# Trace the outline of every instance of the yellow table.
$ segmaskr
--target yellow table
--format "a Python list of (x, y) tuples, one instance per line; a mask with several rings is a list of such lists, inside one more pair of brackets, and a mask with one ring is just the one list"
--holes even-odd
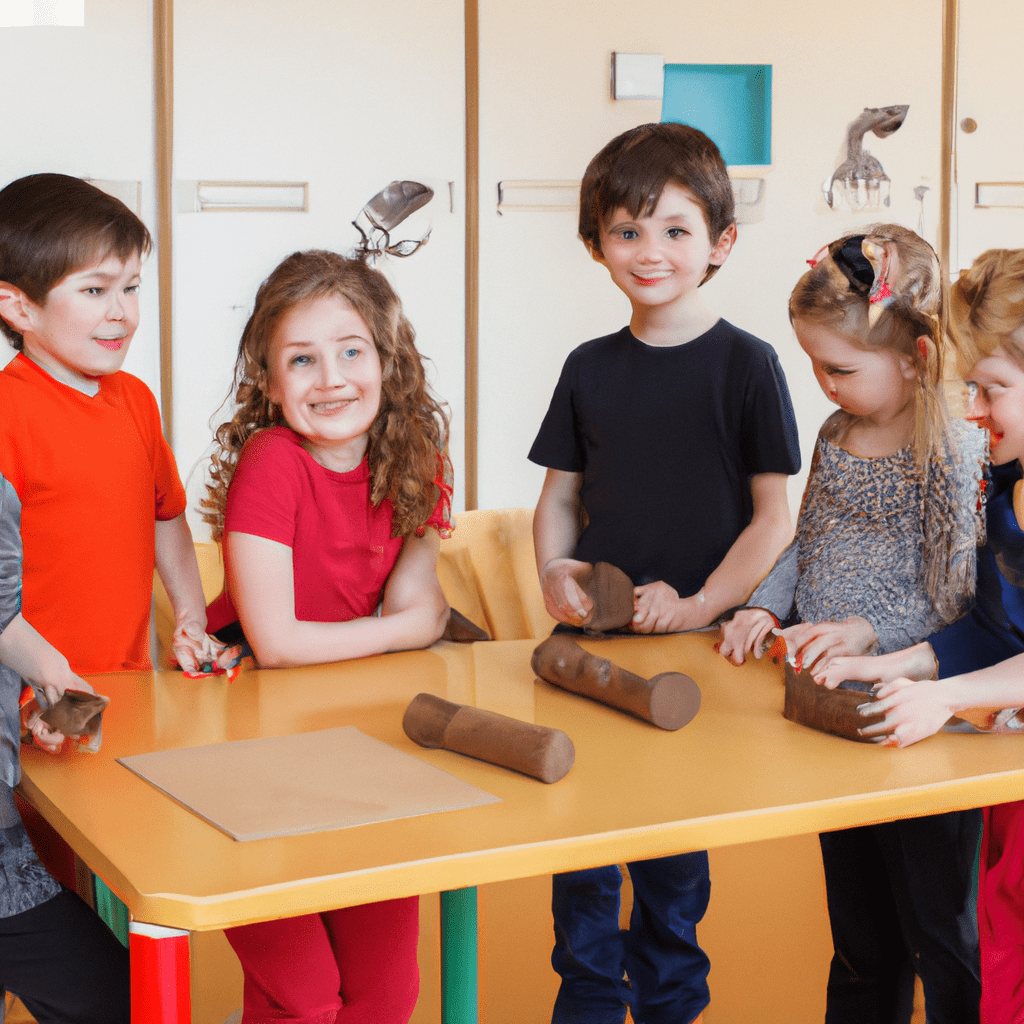
[[(699, 683), (704, 698), (697, 718), (679, 732), (667, 732), (535, 680), (529, 665), (534, 640), (453, 645), (307, 669), (245, 672), (237, 679), (185, 680), (178, 672), (128, 673), (92, 678), (97, 690), (110, 696), (101, 753), (53, 758), (26, 750), (22, 791), (92, 869), (123, 899), (140, 931), (205, 930), (400, 896), (459, 889), (491, 882), (999, 802), (1024, 797), (1024, 749), (1019, 738), (941, 735), (905, 751), (852, 743), (784, 721), (781, 670), (767, 662), (735, 668), (712, 652), (710, 635), (687, 635), (584, 641), (584, 645), (645, 678), (666, 670), (685, 671)], [(498, 804), (309, 835), (238, 844), (116, 763), (117, 756), (328, 728), (347, 724), (434, 764), (501, 798)], [(425, 751), (406, 739), (400, 721), (410, 699), (421, 690), (567, 731), (576, 745), (576, 763), (566, 778), (552, 786), (444, 751)]]

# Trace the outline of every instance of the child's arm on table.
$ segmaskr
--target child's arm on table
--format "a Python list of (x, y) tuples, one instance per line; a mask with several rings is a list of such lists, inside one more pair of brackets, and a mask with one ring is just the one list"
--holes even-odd
[(785, 474), (763, 473), (750, 477), (753, 512), (751, 521), (734, 542), (719, 565), (709, 576), (700, 592), (681, 598), (673, 588), (662, 581), (635, 588), (636, 610), (632, 626), (634, 631), (643, 633), (670, 632), (703, 627), (715, 620), (721, 613), (746, 601), (759, 581), (765, 576), (792, 535), (792, 523), (786, 491), (788, 478)]
[[(94, 693), (93, 688), (71, 670), (67, 659), (41, 636), (19, 613), (0, 634), (0, 661), (14, 671), (38, 693), (42, 693), (47, 706), (55, 704), (67, 689)], [(58, 751), (65, 738), (63, 734), (49, 728), (40, 718), (40, 709), (36, 708), (25, 722), (40, 747), (50, 752)]]
[(938, 664), (930, 643), (924, 641), (909, 648), (883, 655), (869, 656), (834, 657), (825, 664), (812, 670), (812, 674), (816, 682), (831, 689), (848, 680), (868, 682), (890, 682), (899, 678), (904, 678), (916, 681), (937, 679)]
[(189, 672), (199, 672), (203, 663), (221, 663), (223, 668), (233, 661), (237, 652), (228, 648), (206, 633), (206, 608), (192, 536), (184, 512), (169, 520), (157, 520), (155, 524), (155, 557), (157, 571), (166, 590), (175, 616), (175, 630), (171, 643), (173, 655), (182, 669)]
[(580, 489), (583, 476), (579, 473), (548, 469), (534, 516), (533, 535), (538, 572), (547, 612), (560, 622), (576, 626), (583, 625), (593, 609), (593, 604), (577, 583), (576, 575), (590, 566), (571, 557), (579, 538), (581, 522)]
[[(884, 683), (875, 692), (878, 699), (871, 704), (870, 714), (885, 713), (883, 721), (864, 729), (862, 734), (885, 737), (885, 745), (903, 747), (919, 741), (937, 732), (954, 716), (970, 721), (982, 729), (990, 728), (993, 720), (991, 709), (1015, 709), (1024, 706), (1024, 655), (1017, 655), (994, 666), (940, 680), (917, 681), (903, 678)], [(972, 709), (983, 709), (980, 715), (971, 713)]]
[(435, 573), (441, 540), (435, 530), (428, 528), (423, 537), (408, 536), (385, 586), (382, 614), (340, 622), (314, 622), (297, 620), (295, 612), (292, 548), (279, 542), (249, 534), (230, 532), (224, 540), (230, 552), (227, 584), (244, 631), (259, 665), (267, 668), (326, 663), (393, 651), (427, 647), (441, 636), (447, 620), (448, 606)]

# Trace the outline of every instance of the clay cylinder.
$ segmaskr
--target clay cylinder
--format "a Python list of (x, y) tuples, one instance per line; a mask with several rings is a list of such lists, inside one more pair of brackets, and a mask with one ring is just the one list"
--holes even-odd
[(531, 662), (534, 672), (541, 678), (555, 685), (627, 712), (666, 730), (676, 730), (693, 719), (700, 707), (700, 691), (695, 682), (683, 673), (665, 672), (646, 680), (625, 670), (610, 661), (587, 652), (569, 636), (556, 634), (545, 641), (535, 649)]
[(489, 711), (451, 702), (431, 694), (419, 693), (410, 704), (403, 719), (403, 728), (411, 740), (424, 747), (444, 749), (469, 756), (534, 777), (546, 783), (554, 783), (565, 776), (574, 762), (575, 752), (571, 739), (562, 731), (525, 722)]
[(592, 602), (593, 607), (589, 616), (583, 624), (586, 631), (595, 633), (622, 628), (631, 622), (634, 612), (633, 584), (629, 577), (621, 570), (607, 562), (598, 562), (577, 577), (577, 581)]
[(874, 742), (873, 738), (858, 735), (859, 729), (882, 720), (884, 715), (863, 716), (856, 710), (860, 705), (873, 702), (876, 698), (870, 693), (847, 689), (829, 689), (816, 683), (810, 673), (806, 670), (798, 672), (787, 662), (785, 668), (785, 692), (784, 717), (791, 721), (821, 731), (859, 742)]

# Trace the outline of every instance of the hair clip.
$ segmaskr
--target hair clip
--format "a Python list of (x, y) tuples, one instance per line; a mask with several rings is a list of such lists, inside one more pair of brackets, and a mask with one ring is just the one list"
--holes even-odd
[(860, 295), (867, 295), (875, 281), (875, 273), (872, 264), (865, 254), (862, 248), (866, 235), (856, 235), (837, 240), (828, 246), (829, 254), (837, 267), (847, 279), (851, 290)]
[(806, 263), (813, 269), (828, 253), (829, 246), (827, 245), (820, 248), (813, 258), (806, 260)]

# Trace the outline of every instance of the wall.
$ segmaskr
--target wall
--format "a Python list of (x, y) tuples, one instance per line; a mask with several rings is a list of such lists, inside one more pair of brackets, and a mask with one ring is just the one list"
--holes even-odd
[[(303, 0), (283, 6), (261, 0), (241, 6), (196, 0), (177, 0), (175, 7), (175, 180), (308, 181), (309, 213), (177, 213), (174, 220), (175, 316), (175, 450), (184, 476), (205, 452), (229, 387), (238, 341), (260, 281), (292, 250), (313, 247), (349, 250), (359, 239), (351, 223), (366, 202), (392, 179), (415, 179), (436, 189), (432, 202), (398, 229), (402, 239), (433, 228), (429, 243), (408, 260), (389, 259), (383, 268), (394, 282), (417, 333), (419, 349), (433, 360), (436, 388), (456, 413), (452, 436), (452, 457), (461, 469), (463, 438), (464, 79), (462, 2), (440, 0), (427, 6), (407, 0), (347, 0), (339, 5)], [(200, 475), (190, 483), (191, 496), (202, 490)]]
[[(525, 460), (565, 356), (580, 341), (616, 330), (628, 321), (629, 306), (577, 239), (574, 213), (496, 213), (496, 184), (502, 179), (579, 179), (590, 157), (617, 132), (660, 117), (660, 102), (610, 100), (607, 69), (612, 51), (662, 54), (672, 63), (769, 63), (773, 65), (773, 167), (767, 175), (766, 215), (760, 223), (741, 226), (739, 241), (722, 272), (705, 287), (708, 300), (730, 320), (771, 342), (778, 350), (793, 393), (804, 451), (808, 454), (818, 427), (830, 410), (792, 336), (786, 314), (786, 300), (808, 257), (852, 226), (890, 218), (917, 229), (920, 205), (913, 195), (915, 185), (926, 184), (925, 234), (936, 241), (940, 158), (941, 0), (910, 0), (886, 10), (883, 50), (877, 21), (864, 13), (831, 14), (812, 0), (789, 0), (769, 5), (723, 0), (712, 10), (691, 0), (653, 0), (639, 8), (608, 0), (594, 0), (586, 5), (528, 0), (515, 4), (480, 0), (481, 66), (480, 507), (533, 505), (544, 474)], [(905, 125), (890, 138), (864, 140), (892, 178), (892, 206), (873, 216), (829, 211), (820, 187), (845, 157), (845, 129), (864, 107), (910, 103)], [(803, 485), (796, 479), (790, 492), (794, 507)], [(893, 44), (899, 47), (899, 61), (887, 58)]]
[[(0, 28), (0, 91), (7, 99), (4, 106), (4, 145), (0, 151), (0, 185), (30, 173), (53, 172), (92, 178), (142, 182), (141, 217), (152, 228), (156, 221), (153, 137), (152, 69), (152, 25), (149, 5), (121, 0), (88, 0), (84, 27), (26, 27)], [(142, 378), (159, 396), (159, 357), (157, 269), (155, 256), (145, 265), (141, 293), (141, 322), (124, 367)], [(4, 365), (14, 353), (0, 341), (0, 365)]]

